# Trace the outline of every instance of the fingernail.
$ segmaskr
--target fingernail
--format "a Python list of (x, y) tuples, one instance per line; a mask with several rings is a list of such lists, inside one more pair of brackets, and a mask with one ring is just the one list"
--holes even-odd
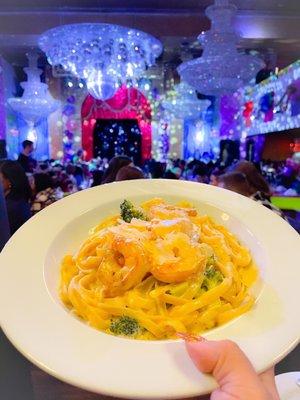
[(176, 332), (176, 335), (180, 338), (186, 341), (191, 342), (201, 342), (206, 340), (205, 338), (201, 336), (197, 336), (193, 334), (189, 333), (180, 332)]

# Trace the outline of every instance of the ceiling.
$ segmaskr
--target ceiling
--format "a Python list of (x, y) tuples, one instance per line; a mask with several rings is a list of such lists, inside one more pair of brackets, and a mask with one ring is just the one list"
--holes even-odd
[[(92, 22), (114, 23), (140, 29), (152, 34), (162, 40), (165, 49), (163, 59), (164, 64), (177, 63), (184, 57), (194, 57), (201, 54), (201, 49), (196, 39), (201, 31), (209, 29), (209, 21), (206, 17), (204, 11), (207, 6), (212, 3), (212, 0), (130, 0), (123, 1), (114, 0), (0, 0), (0, 52), (10, 63), (19, 68), (25, 64), (26, 60), (24, 55), (28, 48), (37, 46), (37, 39), (40, 34), (51, 27), (69, 23)], [(282, 68), (300, 57), (300, 0), (236, 0), (232, 1), (238, 8), (238, 15), (236, 21), (236, 26), (243, 38), (241, 46), (248, 49), (256, 49)]]
[[(126, 0), (126, 2), (117, 0), (49, 0), (46, 2), (43, 0), (1, 0), (1, 6), (2, 10), (36, 10), (41, 11), (50, 10), (55, 11), (60, 8), (67, 8), (70, 10), (74, 9), (75, 11), (82, 10), (92, 10), (96, 11), (101, 10), (136, 10), (141, 11), (148, 10), (152, 11), (169, 10), (173, 11), (186, 9), (187, 10), (203, 10), (207, 5), (211, 4), (211, 0), (184, 0), (184, 2), (176, 0)], [(240, 10), (247, 11), (264, 11), (281, 13), (284, 8), (284, 13), (290, 13), (299, 12), (300, 9), (299, 0), (293, 0), (289, 1), (285, 0), (235, 0), (234, 2)]]

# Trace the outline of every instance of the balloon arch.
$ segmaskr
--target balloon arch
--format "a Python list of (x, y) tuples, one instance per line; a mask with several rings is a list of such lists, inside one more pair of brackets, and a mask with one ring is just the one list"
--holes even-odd
[(104, 101), (94, 99), (91, 95), (88, 95), (83, 102), (81, 110), (82, 126), (82, 147), (84, 151), (86, 160), (93, 158), (94, 136), (94, 130), (97, 120), (102, 119), (113, 119), (117, 120), (122, 119), (136, 119), (138, 122), (142, 137), (141, 144), (141, 156), (143, 161), (151, 158), (152, 135), (151, 128), (151, 106), (147, 98), (141, 92), (134, 88), (128, 88), (123, 85), (111, 99)]

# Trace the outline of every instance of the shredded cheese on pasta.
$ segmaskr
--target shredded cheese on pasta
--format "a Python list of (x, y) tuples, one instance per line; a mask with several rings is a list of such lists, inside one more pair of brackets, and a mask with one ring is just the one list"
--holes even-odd
[(154, 198), (142, 204), (141, 208), (147, 216), (147, 220), (132, 219), (130, 223), (122, 221), (119, 214), (108, 218), (91, 230), (89, 235), (75, 256), (66, 255), (61, 263), (60, 296), (65, 305), (75, 314), (97, 329), (111, 334), (116, 333), (111, 324), (119, 318), (126, 317), (123, 321), (125, 325), (131, 319), (137, 322), (138, 330), (128, 330), (132, 338), (148, 340), (174, 338), (177, 332), (185, 332), (197, 334), (222, 324), (250, 310), (254, 303), (254, 299), (249, 293), (249, 288), (257, 278), (257, 270), (248, 249), (238, 242), (236, 237), (223, 226), (216, 224), (209, 216), (199, 215), (196, 209), (186, 202), (175, 205), (168, 204), (165, 200)]

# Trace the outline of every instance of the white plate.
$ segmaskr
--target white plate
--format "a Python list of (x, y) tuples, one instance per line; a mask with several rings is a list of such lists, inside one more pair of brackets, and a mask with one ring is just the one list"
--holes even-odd
[(253, 310), (223, 326), (208, 332), (205, 336), (210, 339), (231, 339), (237, 342), (251, 360), (257, 371), (263, 371), (284, 357), (298, 343), (300, 330), (299, 305), (300, 267), (299, 262), (300, 237), (285, 221), (269, 210), (253, 201), (229, 191), (197, 183), (165, 180), (144, 180), (117, 183), (101, 186), (74, 194), (50, 206), (27, 222), (10, 240), (0, 255), (0, 322), (4, 331), (13, 344), (31, 361), (50, 374), (73, 385), (92, 391), (118, 397), (142, 399), (167, 399), (193, 396), (210, 392), (216, 386), (213, 378), (198, 373), (186, 353), (182, 340), (149, 342), (123, 339), (101, 333), (75, 318), (64, 309), (57, 295), (57, 287), (60, 259), (67, 252), (74, 251), (86, 236), (88, 229), (109, 214), (115, 214), (122, 199), (128, 198), (136, 202), (159, 195), (169, 200), (189, 199), (194, 203), (200, 212), (207, 213), (231, 229), (251, 250), (260, 268), (262, 280), (256, 285), (257, 302)]
[(300, 371), (296, 371), (294, 372), (284, 373), (276, 376), (275, 379), (277, 389), (279, 394), (280, 400), (299, 400), (300, 398)]

